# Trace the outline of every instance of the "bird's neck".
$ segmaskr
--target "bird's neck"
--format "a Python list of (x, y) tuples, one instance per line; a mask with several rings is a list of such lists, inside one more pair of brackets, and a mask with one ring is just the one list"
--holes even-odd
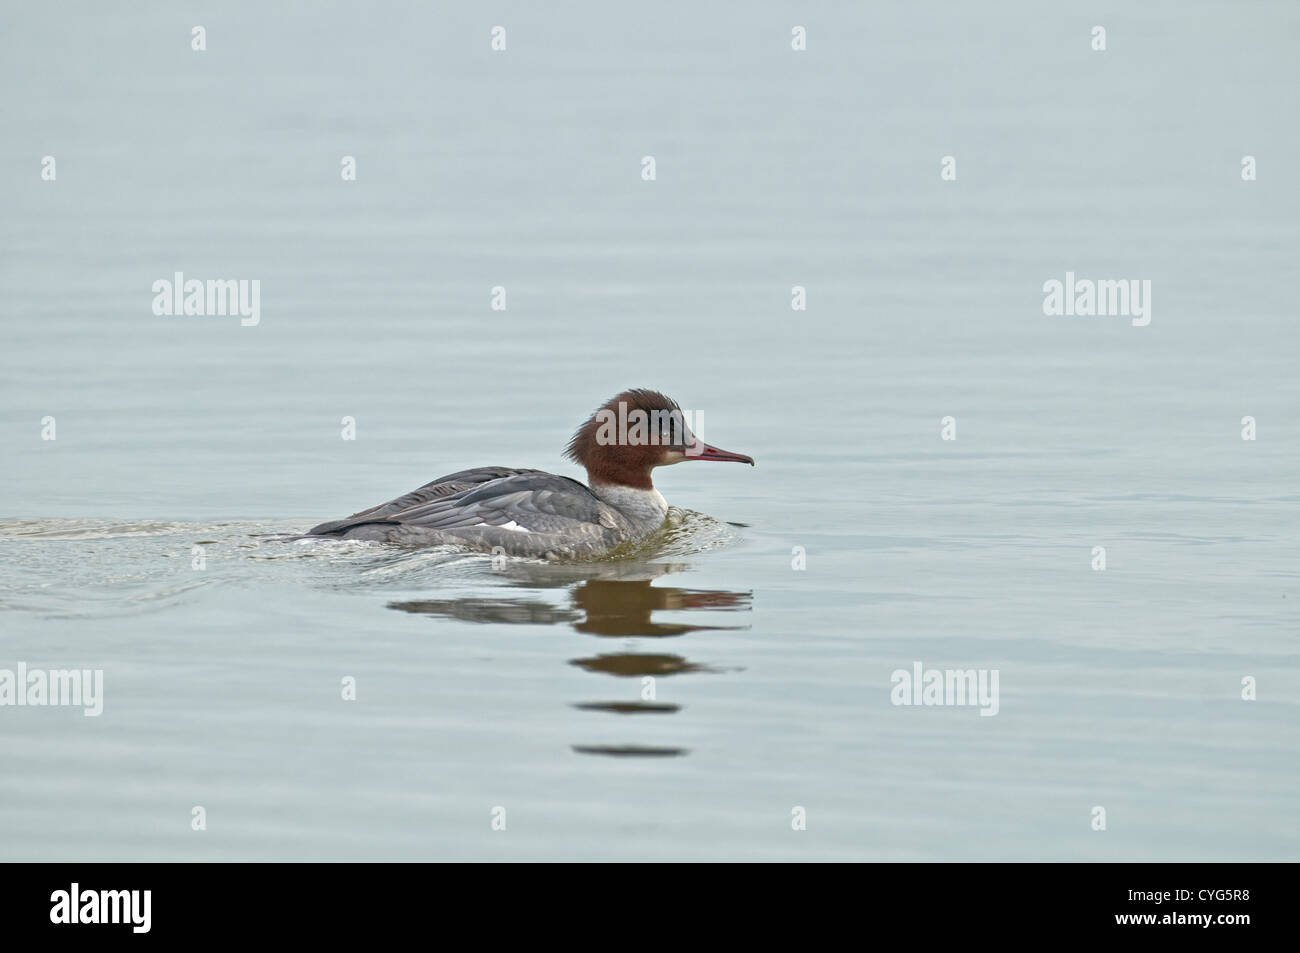
[(656, 526), (666, 518), (669, 506), (660, 492), (651, 484), (646, 488), (593, 481), (590, 485), (591, 491), (603, 502), (624, 514), (631, 521), (640, 524), (652, 524)]

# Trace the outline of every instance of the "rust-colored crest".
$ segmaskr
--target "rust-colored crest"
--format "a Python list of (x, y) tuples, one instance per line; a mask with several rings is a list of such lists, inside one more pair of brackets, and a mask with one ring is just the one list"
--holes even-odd
[(636, 433), (635, 422), (638, 418), (634, 412), (639, 411), (650, 421), (662, 421), (675, 413), (680, 424), (682, 411), (676, 402), (659, 392), (638, 388), (624, 391), (603, 404), (574, 433), (565, 451), (568, 458), (586, 468), (590, 483), (612, 484), (647, 489), (652, 488), (651, 469), (664, 460), (671, 447), (659, 440), (657, 429), (654, 443), (639, 443), (622, 439), (628, 427), (620, 428), (620, 423), (633, 422), (632, 433)]

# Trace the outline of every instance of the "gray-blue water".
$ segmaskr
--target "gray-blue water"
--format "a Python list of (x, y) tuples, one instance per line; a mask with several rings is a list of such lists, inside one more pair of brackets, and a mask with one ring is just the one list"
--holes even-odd
[[(538, 4), (112, 5), (9, 5), (0, 32), (0, 669), (102, 669), (103, 714), (52, 706), (0, 706), (0, 858), (171, 859), (1297, 859), (1300, 389), (1296, 384), (1300, 8), (1292, 3), (1008, 4)], [(492, 562), (481, 556), (275, 541), (470, 465), (534, 466), (580, 477), (559, 455), (571, 430), (601, 401), (627, 386), (654, 386), (704, 414), (703, 438), (756, 457), (758, 467), (672, 467), (655, 478), (675, 510), (672, 526), (637, 558), (576, 566)], [(1043, 283), (1066, 276), (1151, 281), (1150, 318), (1045, 316)], [(185, 277), (260, 281), (260, 320), (153, 314), (154, 281)], [(892, 704), (892, 674), (915, 665), (999, 672), (999, 709)]]

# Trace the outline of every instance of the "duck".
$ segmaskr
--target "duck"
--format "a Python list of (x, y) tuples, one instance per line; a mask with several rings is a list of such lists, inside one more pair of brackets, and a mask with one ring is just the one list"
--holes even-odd
[(491, 466), (461, 470), (430, 481), (404, 495), (345, 517), (316, 525), (301, 539), (324, 538), (378, 542), (407, 547), (454, 546), (473, 551), (551, 561), (598, 558), (654, 535), (666, 521), (670, 506), (651, 480), (654, 469), (686, 462), (735, 462), (756, 465), (749, 455), (724, 450), (699, 440), (688, 424), (689, 416), (677, 402), (657, 391), (638, 387), (621, 392), (598, 407), (572, 434), (563, 455), (586, 470), (587, 483), (537, 469)]

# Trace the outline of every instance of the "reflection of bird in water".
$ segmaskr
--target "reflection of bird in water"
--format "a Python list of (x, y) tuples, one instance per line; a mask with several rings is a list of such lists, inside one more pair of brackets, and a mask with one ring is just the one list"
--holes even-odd
[(670, 714), (679, 711), (681, 706), (668, 703), (646, 702), (638, 701), (634, 702), (592, 702), (574, 703), (573, 707), (582, 710), (602, 711), (619, 714), (630, 714), (657, 713)]
[[(751, 609), (752, 593), (651, 585), (657, 577), (686, 568), (670, 564), (640, 565), (619, 564), (605, 567), (567, 567), (552, 565), (527, 565), (512, 567), (507, 572), (514, 587), (537, 589), (568, 587), (568, 604), (558, 604), (539, 598), (479, 597), (393, 602), (388, 607), (403, 611), (479, 623), (548, 625), (567, 624), (578, 632), (605, 637), (677, 637), (694, 631), (744, 629), (749, 627), (656, 622), (652, 614), (657, 611), (747, 612)], [(720, 671), (676, 654), (620, 652), (570, 660), (570, 664), (589, 672), (624, 678), (659, 678), (675, 675)], [(577, 709), (620, 714), (674, 714), (681, 706), (652, 699), (575, 702)], [(636, 745), (572, 745), (574, 753), (624, 757), (668, 757), (685, 755), (687, 748)]]
[(669, 654), (637, 654), (619, 653), (615, 654), (602, 654), (594, 657), (571, 660), (570, 664), (580, 667), (587, 671), (623, 677), (651, 676), (658, 677), (699, 672), (715, 672), (719, 670), (690, 662), (681, 656)]
[(689, 749), (674, 747), (656, 747), (636, 745), (572, 745), (572, 749), (575, 753), (600, 755), (618, 757), (675, 757), (687, 754)]
[(389, 608), (415, 613), (446, 617), (474, 623), (521, 624), (533, 624), (544, 625), (564, 623), (578, 623), (583, 617), (581, 612), (540, 600), (512, 599), (463, 598), (443, 600), (425, 600), (389, 603)]
[(652, 612), (700, 609), (716, 611), (749, 611), (752, 599), (751, 593), (652, 586), (650, 579), (624, 580), (595, 578), (585, 580), (569, 592), (570, 606), (558, 605), (543, 599), (466, 597), (454, 599), (393, 602), (388, 607), (408, 612), (453, 618), (466, 622), (508, 624), (571, 624), (576, 631), (603, 636), (625, 637), (638, 636), (660, 637), (679, 636), (692, 631), (748, 628), (744, 626), (698, 625), (653, 621)]
[(724, 610), (748, 610), (752, 594), (709, 590), (691, 590), (673, 587), (653, 587), (649, 581), (633, 582), (606, 580), (591, 580), (570, 593), (573, 603), (585, 613), (585, 621), (574, 624), (576, 630), (604, 636), (677, 636), (693, 631), (707, 629), (746, 628), (742, 626), (693, 625), (680, 623), (657, 623), (651, 620), (655, 610), (719, 609)]

